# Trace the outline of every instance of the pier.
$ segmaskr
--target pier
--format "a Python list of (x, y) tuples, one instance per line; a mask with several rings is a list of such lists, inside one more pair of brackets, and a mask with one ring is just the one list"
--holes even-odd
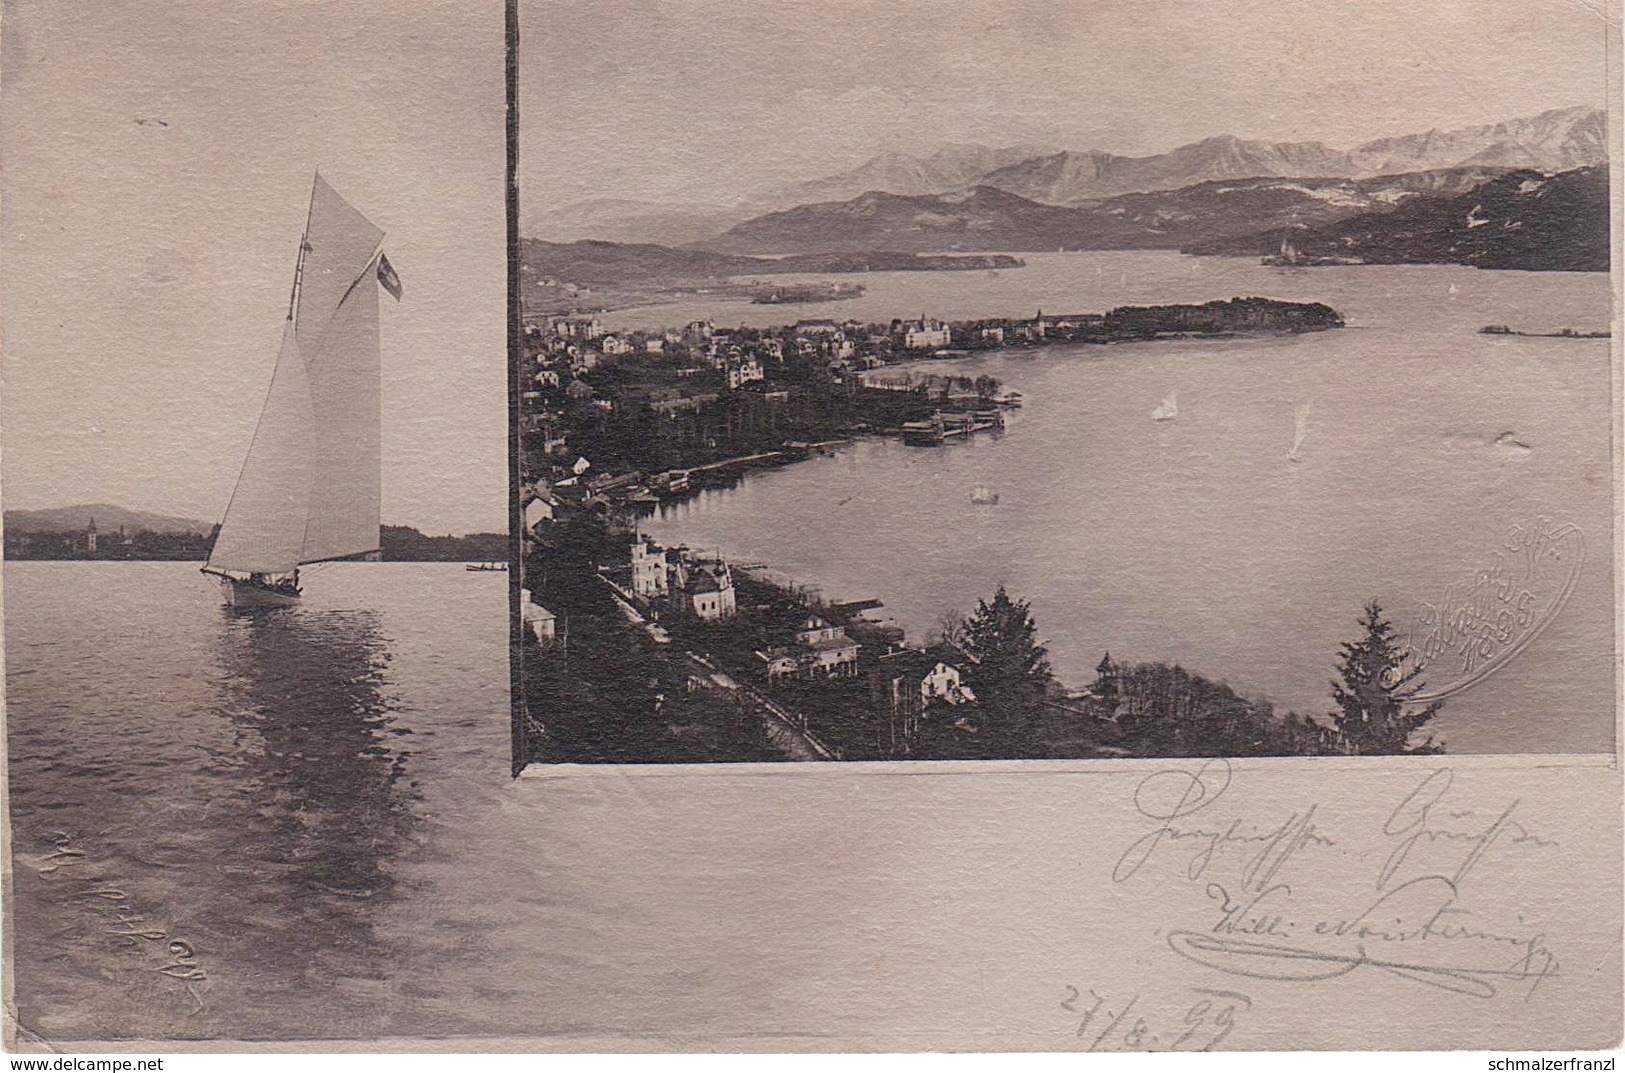
[(683, 469), (673, 469), (669, 473), (686, 481), (697, 474), (721, 471), (736, 467), (743, 468), (755, 463), (775, 460), (784, 456), (782, 451), (768, 451)]
[(1003, 413), (997, 410), (968, 412), (937, 412), (930, 420), (907, 422), (901, 426), (902, 437), (905, 444), (927, 446), (941, 445), (950, 439), (967, 437), (976, 432), (1001, 429), (1004, 425)]

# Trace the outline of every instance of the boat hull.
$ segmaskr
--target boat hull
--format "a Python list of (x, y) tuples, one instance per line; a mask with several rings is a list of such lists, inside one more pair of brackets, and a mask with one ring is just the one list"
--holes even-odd
[(227, 607), (246, 609), (295, 607), (300, 605), (300, 596), (274, 591), (233, 578), (222, 578), (221, 583)]

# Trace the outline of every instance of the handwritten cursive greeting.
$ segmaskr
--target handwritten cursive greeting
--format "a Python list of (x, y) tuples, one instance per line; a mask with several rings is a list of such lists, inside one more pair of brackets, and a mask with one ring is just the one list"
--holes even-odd
[(1159, 850), (1184, 854), (1186, 878), (1194, 880), (1202, 876), (1221, 852), (1252, 848), (1253, 854), (1247, 861), (1243, 872), (1250, 881), (1271, 879), (1292, 856), (1307, 845), (1332, 846), (1332, 841), (1316, 831), (1313, 806), (1285, 817), (1277, 825), (1261, 826), (1235, 818), (1225, 825), (1206, 825), (1186, 822), (1189, 817), (1210, 807), (1230, 785), (1231, 768), (1227, 760), (1208, 760), (1193, 771), (1171, 770), (1154, 773), (1136, 786), (1134, 806), (1141, 815), (1159, 821), (1159, 825), (1134, 842), (1118, 861), (1111, 878), (1120, 883), (1134, 876)]
[[(1312, 801), (1262, 821), (1225, 812), (1234, 773), (1226, 760), (1154, 772), (1136, 785), (1133, 806), (1149, 827), (1126, 847), (1112, 870), (1113, 883), (1140, 882), (1151, 869), (1201, 887), (1209, 922), (1204, 929), (1173, 929), (1165, 939), (1182, 958), (1229, 974), (1273, 981), (1315, 982), (1362, 970), (1383, 971), (1418, 984), (1489, 1000), (1510, 983), (1526, 984), (1525, 996), (1561, 969), (1547, 935), (1521, 920), (1486, 919), (1475, 910), (1473, 890), (1486, 863), (1513, 855), (1548, 853), (1559, 844), (1524, 823), (1517, 798), (1483, 810), (1453, 799), (1454, 776), (1447, 768), (1429, 772), (1398, 797), (1377, 829), (1351, 832), (1347, 842), (1379, 846), (1378, 854), (1340, 852), (1345, 840), (1327, 832), (1321, 805)], [(1366, 871), (1373, 856), (1381, 856), (1374, 872)]]

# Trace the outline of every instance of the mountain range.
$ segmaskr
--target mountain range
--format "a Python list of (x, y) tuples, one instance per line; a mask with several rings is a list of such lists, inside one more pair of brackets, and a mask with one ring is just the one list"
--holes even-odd
[(12, 532), (60, 532), (83, 531), (93, 518), (99, 533), (112, 533), (122, 527), (128, 532), (148, 531), (162, 533), (207, 535), (212, 527), (194, 520), (145, 511), (133, 510), (106, 503), (27, 510), (6, 509), (3, 516), (5, 530)]
[(741, 222), (705, 245), (727, 253), (826, 252), (877, 249), (914, 251), (1181, 248), (1232, 235), (1248, 235), (1272, 229), (1310, 227), (1364, 212), (1382, 211), (1415, 196), (1464, 193), (1503, 173), (1499, 168), (1471, 167), (1360, 179), (1256, 178), (1208, 181), (1173, 190), (1130, 194), (1072, 207), (1042, 203), (985, 184), (963, 193), (906, 196), (872, 192), (844, 202), (807, 205)]
[(1415, 198), (1386, 212), (1357, 214), (1320, 226), (1235, 237), (1193, 246), (1192, 253), (1256, 254), (1276, 252), (1285, 237), (1302, 259), (1350, 260), (1365, 263), (1447, 263), (1489, 268), (1572, 271), (1607, 271), (1609, 267), (1609, 173), (1606, 167), (1585, 167), (1549, 176), (1534, 170), (1510, 171), (1461, 194)]
[(701, 242), (748, 218), (806, 203), (844, 200), (874, 189), (903, 194), (935, 193), (969, 187), (985, 174), (1043, 153), (1042, 148), (1027, 146), (992, 148), (976, 145), (948, 145), (924, 157), (897, 152), (884, 153), (847, 172), (748, 193), (729, 203), (679, 202), (608, 198), (588, 199), (528, 212), (522, 228), (524, 235), (561, 243), (592, 239), (621, 243), (651, 243), (672, 246)]
[(522, 229), (524, 236), (561, 243), (590, 240), (624, 243), (652, 243), (674, 247), (708, 239), (738, 222), (772, 209), (773, 205), (761, 204), (723, 206), (695, 203), (665, 203), (646, 200), (605, 198), (584, 200), (527, 212)]
[[(1258, 178), (1208, 181), (1176, 190), (1129, 194), (1074, 207), (1043, 204), (985, 185), (961, 193), (907, 196), (870, 192), (846, 201), (802, 206), (740, 223), (701, 249), (583, 240), (568, 244), (522, 239), (521, 252), (527, 309), (547, 311), (623, 305), (629, 287), (647, 301), (658, 291), (723, 286), (731, 278), (792, 272), (830, 273), (1017, 266), (1008, 252), (1098, 249), (1176, 249), (1195, 254), (1260, 256), (1278, 252), (1287, 239), (1307, 261), (1390, 263), (1460, 263), (1489, 268), (1607, 270), (1609, 229), (1608, 168), (1598, 165), (1550, 175), (1536, 170), (1476, 166), (1358, 179)], [(559, 289), (589, 288), (557, 303)]]
[(984, 186), (1043, 205), (1078, 207), (1121, 195), (1179, 189), (1210, 181), (1273, 177), (1353, 179), (1464, 168), (1533, 169), (1551, 173), (1607, 162), (1606, 114), (1599, 108), (1569, 107), (1504, 122), (1376, 139), (1348, 149), (1333, 149), (1320, 142), (1275, 142), (1218, 136), (1154, 155), (1133, 157), (1097, 150), (1057, 151), (1028, 146), (951, 145), (922, 156), (888, 151), (848, 171), (765, 190), (743, 191), (732, 203), (669, 203), (645, 200), (593, 199), (531, 212), (524, 223), (527, 236), (560, 241), (586, 238), (679, 245), (701, 243), (745, 221), (802, 206), (843, 202), (871, 193), (913, 197), (962, 193)]
[(1173, 189), (1213, 179), (1334, 176), (1355, 178), (1467, 167), (1532, 168), (1553, 173), (1607, 161), (1605, 114), (1599, 109), (1566, 108), (1503, 123), (1374, 140), (1349, 150), (1334, 150), (1318, 142), (1278, 143), (1219, 136), (1149, 157), (1124, 157), (1098, 151), (1066, 152), (1021, 161), (983, 175), (977, 182), (1049, 204), (1075, 205), (1124, 193)]
[(992, 148), (975, 145), (949, 145), (923, 157), (897, 152), (882, 153), (852, 170), (792, 185), (758, 197), (780, 209), (813, 202), (847, 200), (860, 194), (877, 191), (906, 195), (942, 193), (966, 188), (985, 182), (985, 177), (1041, 156), (1046, 150), (1031, 146)]

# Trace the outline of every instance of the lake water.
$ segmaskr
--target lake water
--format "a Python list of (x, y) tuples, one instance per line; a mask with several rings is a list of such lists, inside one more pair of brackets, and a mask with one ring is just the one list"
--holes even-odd
[[(1097, 311), (1128, 303), (1194, 302), (1243, 295), (1328, 303), (1346, 316), (1346, 329), (1302, 336), (1055, 347), (928, 363), (928, 371), (997, 377), (1026, 398), (1004, 434), (934, 449), (874, 439), (664, 509), (643, 528), (662, 542), (711, 548), (818, 588), (830, 599), (876, 598), (918, 640), (951, 608), (966, 611), (1000, 584), (1029, 600), (1062, 680), (1081, 686), (1106, 650), (1116, 659), (1169, 661), (1304, 714), (1325, 715), (1339, 643), (1352, 638), (1362, 602), (1377, 596), (1403, 632), (1422, 638), (1424, 607), (1496, 563), (1509, 531), (1540, 522), (1579, 527), (1587, 553), (1572, 595), (1521, 653), (1449, 700), (1435, 727), (1450, 752), (1611, 752), (1614, 716), (1610, 345), (1607, 341), (1481, 336), (1487, 323), (1531, 331), (1608, 328), (1610, 283), (1604, 274), (1493, 272), (1444, 265), (1275, 270), (1244, 259), (1196, 258), (1163, 252), (1027, 255), (1027, 269), (988, 272), (866, 274), (860, 299), (798, 308), (695, 301), (606, 315), (614, 327), (670, 325), (697, 319), (766, 325), (819, 315), (879, 321), (922, 313), (947, 319)], [(1440, 658), (1427, 671), (1433, 686), (1461, 679), (1466, 668)], [(983, 484), (1000, 495), (997, 506), (972, 506), (969, 492)], [(1179, 417), (1158, 423), (1150, 413), (1173, 394)], [(1296, 463), (1288, 458), (1302, 414), (1303, 440)]]
[(299, 609), (245, 613), (224, 610), (216, 585), (187, 563), (13, 562), (5, 564), (6, 693), (14, 875), (10, 894), (18, 1018), (30, 1031), (51, 1038), (282, 1038), (415, 1034), (396, 1020), (434, 1003), (437, 967), (477, 956), (478, 906), (465, 856), (509, 781), (506, 574), (469, 573), (459, 564), (330, 564), (307, 571), (306, 599)]
[[(932, 878), (930, 862), (961, 861), (972, 843), (1005, 874), (1015, 834), (998, 821), (1011, 788), (997, 776), (894, 784), (877, 816), (830, 765), (591, 768), (540, 780), (509, 778), (507, 577), (446, 564), (335, 564), (308, 571), (302, 608), (231, 614), (192, 563), (6, 563), (4, 576), (11, 871), (7, 960), (23, 1042), (44, 1038), (71, 1052), (74, 1040), (467, 1040), (444, 1047), (480, 1051), (483, 1041), (548, 1040), (553, 1048), (666, 1050), (731, 1039), (751, 1048), (813, 1047), (884, 1028), (913, 1050), (951, 1038), (964, 987), (924, 950), (990, 931), (918, 907), (967, 874)], [(1026, 790), (1070, 803), (1079, 793), (1040, 775)], [(1070, 880), (1053, 854), (1033, 896)], [(966, 1029), (986, 1034), (1004, 1021), (991, 1013)]]
[[(1225, 1047), (1372, 1046), (1371, 1023), (1435, 1046), (1560, 1047), (1586, 1024), (1603, 1046), (1607, 1021), (1575, 1012), (1609, 993), (1583, 972), (1488, 1008), (1480, 997), (1396, 988), (1390, 975), (1354, 973), (1325, 984), (1325, 1008), (1372, 1010), (1371, 1019), (1304, 1020), (1302, 985), (1196, 974), (1159, 937), (1171, 926), (1206, 927), (1210, 902), (1193, 886), (1185, 899), (1147, 896), (1151, 883), (1178, 886), (1181, 861), (1134, 890), (1110, 882), (1112, 863), (1144, 833), (1129, 802), (1152, 766), (1128, 760), (1079, 765), (713, 765), (558, 768), (542, 779), (509, 779), (505, 576), (469, 573), (456, 564), (342, 564), (311, 570), (303, 608), (231, 615), (190, 563), (7, 563), (4, 576), (11, 873), (6, 903), (14, 1006), (24, 1045), (41, 1037), (72, 1053), (75, 1040), (223, 1041), (427, 1039), (454, 1053), (535, 1044), (563, 1050), (1059, 1049), (1084, 1047), (1067, 988), (1146, 994), (1138, 1006), (1175, 1025), (1203, 997), (1190, 987), (1244, 987), (1256, 1004)], [(1326, 759), (1240, 764), (1226, 806), (1242, 817), (1283, 817), (1316, 801), (1323, 829), (1357, 838), (1345, 862), (1364, 878), (1389, 849), (1366, 838), (1428, 768)], [(1618, 915), (1574, 913), (1576, 899), (1617, 892), (1618, 856), (1582, 852), (1566, 885), (1551, 885), (1545, 856), (1491, 855), (1491, 881), (1544, 894), (1523, 906), (1569, 963), (1617, 970)], [(1604, 766), (1522, 771), (1512, 791), (1505, 768), (1457, 763), (1463, 804), (1494, 814), (1514, 791), (1532, 831), (1605, 831), (1618, 813), (1617, 776)]]
[[(1114, 966), (1148, 960), (1156, 980), (1171, 978), (1170, 952), (1116, 941), (1168, 926), (1121, 898), (1098, 904), (1110, 864), (1137, 833), (1120, 822), (1143, 767), (1108, 761), (1087, 773), (822, 765), (573, 770), (540, 780), (509, 780), (507, 577), (444, 564), (336, 564), (311, 570), (303, 608), (233, 615), (191, 563), (11, 563), (4, 570), (10, 875), (8, 961), (23, 1039), (267, 1040), (424, 1038), (549, 1040), (552, 1047), (828, 1047), (853, 1038), (902, 1049), (1079, 1046), (1056, 1003)], [(1310, 709), (1363, 596), (1429, 587), (1489, 555), (1507, 522), (1542, 510), (1585, 527), (1591, 554), (1572, 600), (1514, 664), (1447, 703), (1451, 748), (1607, 748), (1609, 729), (1607, 350), (1601, 343), (1475, 337), (1478, 323), (1598, 327), (1604, 280), (1401, 268), (1390, 299), (1334, 272), (1283, 274), (1278, 285), (1191, 286), (1188, 297), (1317, 290), (1356, 326), (1316, 337), (1058, 351), (981, 361), (1029, 397), (1006, 436), (939, 451), (873, 441), (706, 496), (657, 524), (720, 543), (838, 593), (880, 593), (896, 615), (930, 624), (940, 603), (964, 606), (999, 578), (1031, 596), (1064, 674), (1081, 676), (1106, 645), (1121, 658), (1171, 658)], [(1328, 813), (1370, 791), (1395, 801), (1410, 788), (1383, 769), (1321, 760)], [(1301, 461), (1288, 471), (1282, 461), (1305, 382), (1318, 385)], [(1338, 1009), (1412, 1000), (1379, 975), (1371, 991), (1328, 994)], [(1560, 821), (1603, 829), (1618, 800), (1597, 793)], [(1302, 1026), (1271, 1014), (1284, 1036), (1236, 1035), (1236, 1046), (1303, 1043)], [(1453, 312), (1434, 328), (1392, 318), (1407, 303)], [(980, 479), (1002, 492), (998, 508), (971, 511), (966, 490)], [(1175, 386), (1181, 416), (1159, 425), (1146, 415)], [(1533, 446), (1513, 453), (1483, 441), (1509, 429)], [(1415, 1003), (1433, 1026), (1467, 1012)], [(1291, 798), (1246, 815), (1283, 815), (1313, 799)], [(1550, 773), (1531, 810), (1572, 775)]]

